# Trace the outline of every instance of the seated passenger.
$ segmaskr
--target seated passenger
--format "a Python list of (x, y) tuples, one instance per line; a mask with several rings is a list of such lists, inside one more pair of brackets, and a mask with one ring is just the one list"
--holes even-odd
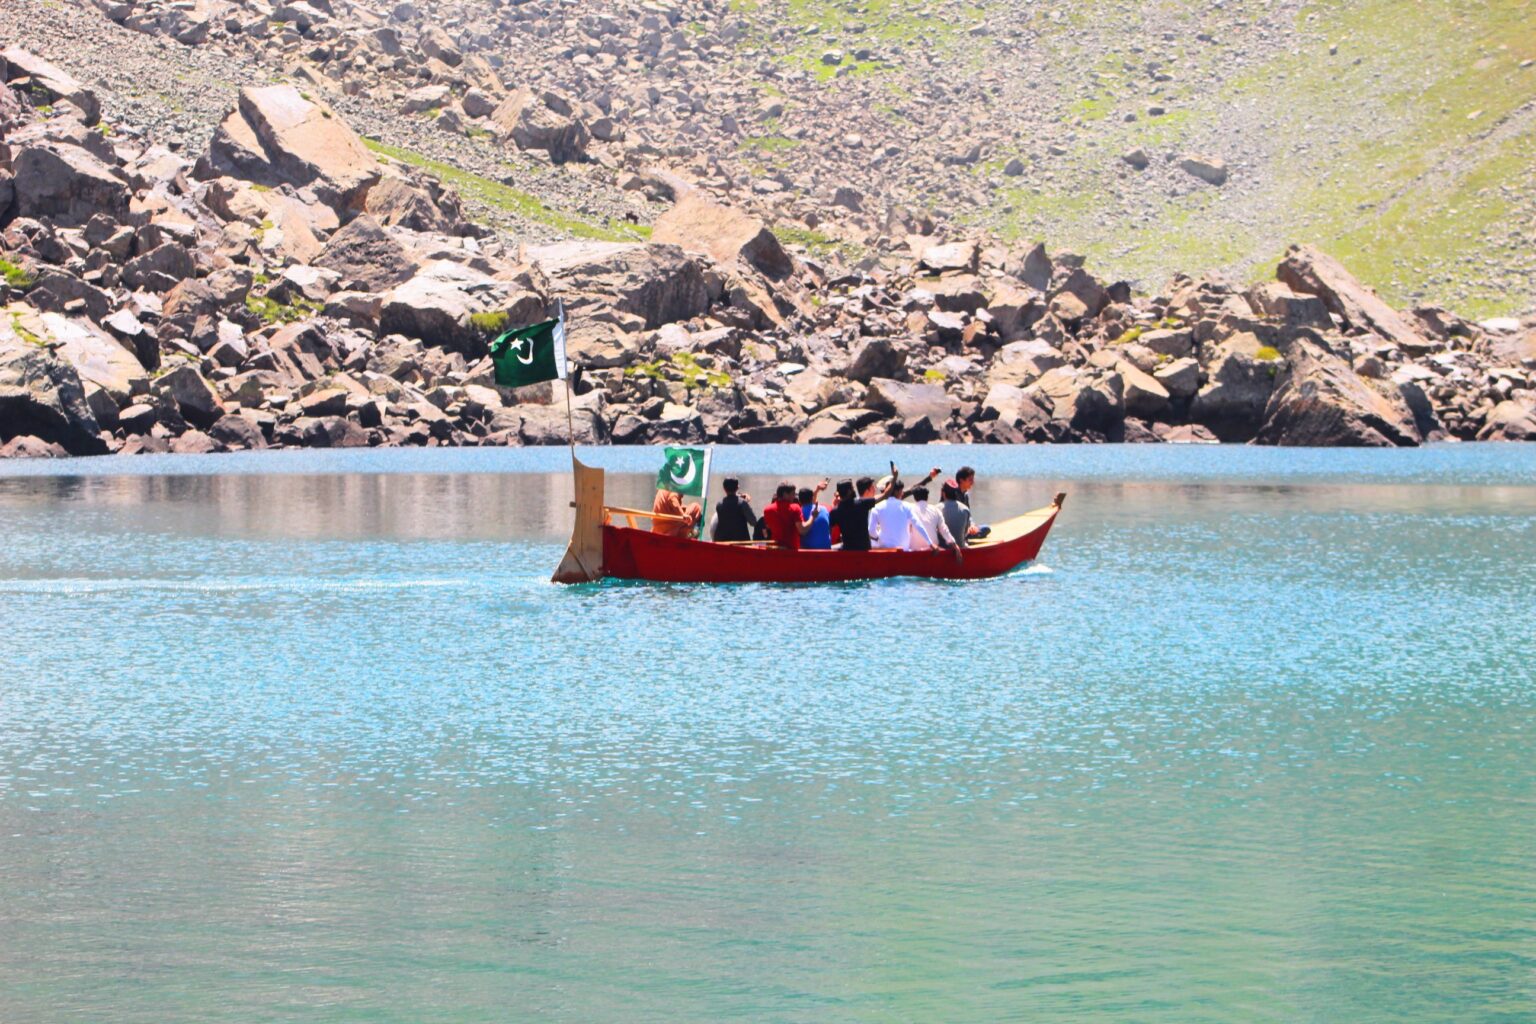
[(831, 550), (831, 529), (830, 510), (818, 502), (819, 492), (829, 484), (824, 478), (815, 490), (807, 488), (800, 489), (797, 496), (802, 512), (803, 517), (809, 527), (802, 540), (802, 548), (810, 550)]
[(932, 548), (933, 540), (915, 517), (911, 507), (902, 500), (903, 488), (899, 480), (893, 480), (887, 490), (887, 497), (879, 501), (868, 514), (868, 532), (874, 549), (918, 550), (914, 545), (921, 545), (921, 549)]
[(857, 482), (857, 490), (846, 481), (838, 483), (839, 499), (831, 514), (832, 525), (839, 530), (842, 551), (870, 551), (871, 544), (868, 523), (870, 513), (880, 499), (876, 497), (876, 481), (871, 477), (862, 477)]
[(940, 511), (948, 531), (959, 547), (967, 547), (971, 536), (971, 512), (968, 506), (961, 501), (961, 492), (955, 480), (951, 479), (942, 484)]
[(776, 487), (775, 500), (764, 509), (762, 521), (774, 545), (792, 550), (800, 550), (802, 536), (809, 532), (810, 526), (804, 519), (801, 506), (795, 501), (796, 492), (793, 485), (786, 482)]
[(695, 534), (695, 529), (702, 514), (702, 506), (696, 502), (684, 505), (681, 494), (665, 489), (659, 490), (653, 503), (653, 515), (677, 517), (687, 520), (682, 522), (665, 519), (653, 518), (651, 527), (652, 533), (682, 538), (692, 538)]
[[(939, 509), (929, 504), (930, 492), (924, 484), (912, 489), (909, 498), (914, 517), (924, 530), (927, 538), (933, 538), (939, 547), (948, 550), (955, 547), (955, 539), (951, 534)], [(914, 541), (913, 550), (929, 550), (933, 545)]]
[(749, 495), (739, 493), (739, 481), (735, 478), (725, 478), (723, 484), (725, 495), (717, 505), (710, 539), (718, 542), (731, 541), (748, 541), (752, 539), (752, 532), (758, 518), (751, 506)]
[[(964, 504), (969, 512), (971, 504), (971, 492), (975, 483), (975, 469), (969, 466), (962, 466), (957, 472), (953, 480), (957, 489), (957, 500)], [(990, 534), (990, 526), (977, 526), (973, 523), (970, 527), (969, 539), (982, 539)]]

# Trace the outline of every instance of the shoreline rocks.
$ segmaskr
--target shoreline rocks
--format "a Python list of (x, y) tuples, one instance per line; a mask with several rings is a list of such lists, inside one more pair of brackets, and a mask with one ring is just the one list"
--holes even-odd
[[(566, 311), (575, 425), (584, 443), (1254, 443), (1284, 445), (1413, 445), (1436, 439), (1536, 440), (1536, 322), (1470, 322), (1438, 308), (1395, 311), (1322, 251), (1293, 246), (1271, 281), (1242, 288), (1216, 277), (1176, 277), (1156, 296), (1096, 277), (1081, 257), (903, 222), (880, 252), (859, 257), (798, 243), (710, 182), (677, 183), (649, 241), (514, 244), (464, 217), (459, 197), (441, 182), (379, 161), (337, 113), (290, 85), (244, 88), (203, 153), (179, 154), (140, 137), (109, 140), (86, 125), (100, 105), (84, 85), (17, 52), (6, 67), (32, 67), (66, 103), (43, 113), (29, 88), (0, 90), (19, 113), (0, 141), (0, 450), (8, 456), (400, 445), (524, 445), (565, 443), (564, 384), (510, 390), (495, 385), (486, 345), (500, 331)], [(527, 142), (577, 160), (620, 137), (598, 123), (609, 114), (551, 93), (507, 98), (492, 75), (478, 87)], [(461, 75), (476, 65), (446, 37), (435, 40), (435, 61)]]

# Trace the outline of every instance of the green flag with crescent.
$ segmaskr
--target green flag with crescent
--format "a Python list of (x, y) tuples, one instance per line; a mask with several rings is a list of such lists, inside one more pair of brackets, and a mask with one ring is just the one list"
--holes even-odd
[(566, 378), (565, 326), (563, 316), (559, 318), (505, 332), (492, 341), (489, 348), (494, 367), (495, 382), (500, 386), (513, 387)]
[(704, 448), (665, 447), (664, 452), (665, 462), (657, 477), (657, 488), (673, 491), (686, 496), (704, 497), (707, 474), (707, 454)]

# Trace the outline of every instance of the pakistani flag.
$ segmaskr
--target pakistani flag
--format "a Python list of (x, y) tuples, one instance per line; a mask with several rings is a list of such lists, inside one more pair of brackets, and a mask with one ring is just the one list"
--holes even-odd
[(701, 448), (680, 448), (668, 447), (664, 449), (665, 462), (657, 477), (657, 488), (673, 491), (686, 496), (704, 497), (706, 491), (708, 470), (708, 456), (706, 450)]
[(517, 387), (566, 377), (565, 325), (562, 311), (562, 317), (504, 333), (491, 342), (490, 349), (496, 383), (502, 386)]

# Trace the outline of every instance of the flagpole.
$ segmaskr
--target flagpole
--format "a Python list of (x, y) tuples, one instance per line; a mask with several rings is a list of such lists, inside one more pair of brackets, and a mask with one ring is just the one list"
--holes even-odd
[(562, 300), (557, 300), (558, 308), (557, 318), (559, 323), (558, 330), (562, 341), (559, 354), (561, 362), (561, 381), (564, 387), (568, 429), (568, 439), (571, 457), (574, 464), (576, 457), (570, 383), (564, 343), (565, 337), (565, 318)]
[(713, 445), (706, 445), (703, 466), (703, 480), (701, 492), (701, 510), (698, 527), (698, 537), (702, 539), (708, 515), (708, 506), (710, 475), (712, 461)]

